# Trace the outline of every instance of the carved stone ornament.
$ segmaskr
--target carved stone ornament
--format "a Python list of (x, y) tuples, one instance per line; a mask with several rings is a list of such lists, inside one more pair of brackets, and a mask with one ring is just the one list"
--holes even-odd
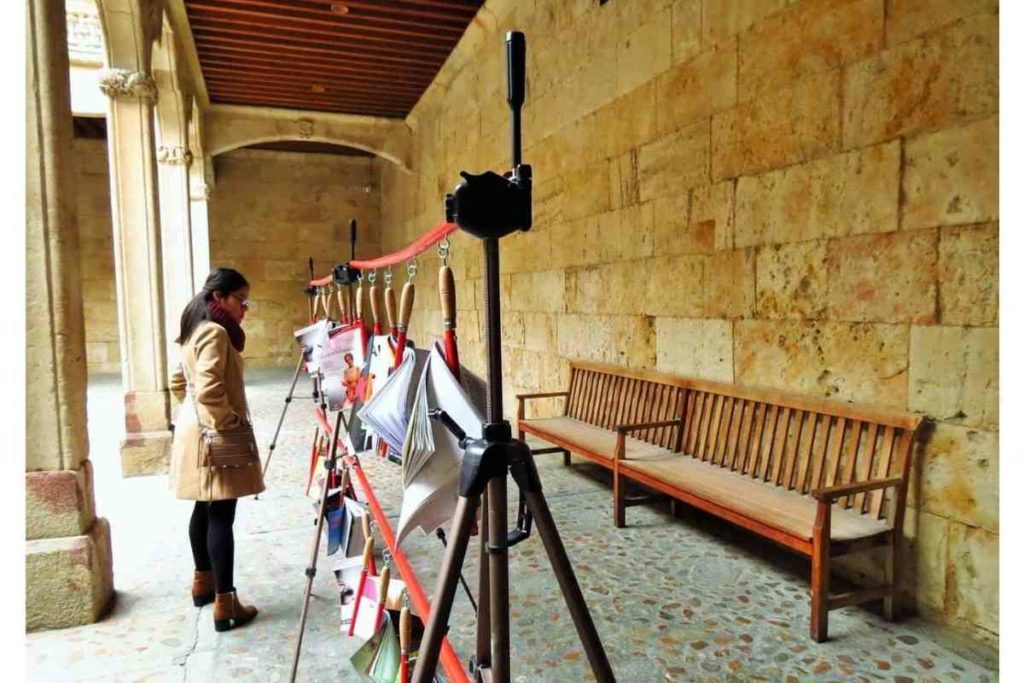
[(143, 72), (120, 69), (110, 69), (103, 73), (99, 80), (99, 85), (102, 92), (111, 98), (124, 97), (136, 98), (151, 103), (155, 102), (157, 98), (157, 89), (152, 77)]
[(157, 162), (172, 165), (183, 165), (187, 166), (191, 164), (194, 157), (188, 148), (174, 145), (168, 146), (160, 145), (157, 150)]
[(193, 183), (190, 188), (190, 199), (198, 201), (199, 200), (208, 200), (211, 196), (213, 189), (209, 183), (203, 182), (199, 183)]
[(298, 127), (298, 134), (301, 139), (308, 139), (312, 137), (314, 124), (313, 120), (306, 118), (302, 118), (297, 121)]

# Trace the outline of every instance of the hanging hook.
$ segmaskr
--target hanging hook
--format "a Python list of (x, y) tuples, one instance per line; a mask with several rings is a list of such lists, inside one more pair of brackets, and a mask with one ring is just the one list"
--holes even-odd
[(414, 278), (417, 272), (418, 268), (418, 259), (414, 256), (407, 264), (407, 276), (410, 281)]
[(390, 287), (393, 278), (391, 266), (388, 266), (385, 272), (384, 277), (384, 281), (386, 286)]
[(448, 266), (448, 258), (451, 248), (451, 244), (449, 236), (447, 234), (442, 240), (438, 242), (438, 253), (443, 265)]
[(385, 547), (382, 552), (382, 557), (384, 565), (388, 567), (392, 567), (392, 556), (389, 549)]
[(367, 278), (369, 283), (372, 285), (374, 284), (377, 278), (377, 273), (376, 269), (374, 269), (368, 274)]

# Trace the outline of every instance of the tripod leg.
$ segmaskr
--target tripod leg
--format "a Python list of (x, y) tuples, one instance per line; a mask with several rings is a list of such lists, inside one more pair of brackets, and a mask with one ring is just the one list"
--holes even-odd
[(488, 559), (487, 547), (489, 540), (489, 531), (488, 516), (489, 504), (488, 495), (485, 489), (481, 497), (481, 511), (479, 527), (480, 545), (478, 595), (476, 658), (477, 668), (491, 668), (491, 661), (490, 582), (490, 569)]
[(529, 509), (533, 515), (538, 533), (542, 540), (549, 559), (593, 672), (599, 683), (614, 682), (615, 678), (565, 549), (543, 494), (540, 490), (524, 491)]
[(453, 519), (449, 541), (439, 572), (438, 583), (433, 595), (433, 602), (422, 640), (412, 679), (412, 683), (429, 683), (433, 678), (438, 662), (441, 645), (447, 626), (461, 570), (469, 543), (471, 526), (480, 501), (479, 496), (466, 498), (460, 495)]
[(287, 397), (285, 399), (285, 405), (283, 409), (272, 440), (268, 450), (268, 457), (264, 464), (262, 473), (264, 478), (268, 469), (287, 411), (293, 397), (295, 387), (303, 365), (303, 355), (300, 353), (299, 359), (290, 387)]
[(491, 662), (492, 670), (492, 680), (498, 683), (507, 683), (510, 679), (510, 636), (509, 613), (509, 578), (507, 532), (507, 477), (499, 476), (489, 480), (487, 489), (489, 501), (488, 518), (489, 535), (488, 556), (490, 579)]
[(313, 582), (315, 576), (321, 537), (325, 516), (329, 490), (329, 483), (330, 477), (328, 472), (324, 478), (314, 541), (308, 566), (305, 571), (307, 581), (297, 640), (290, 681), (295, 682), (307, 617)]

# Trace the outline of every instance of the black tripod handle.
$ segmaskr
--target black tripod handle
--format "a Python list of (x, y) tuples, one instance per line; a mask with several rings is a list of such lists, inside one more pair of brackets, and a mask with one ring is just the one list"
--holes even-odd
[(457, 439), (460, 448), (465, 448), (467, 441), (467, 434), (444, 410), (437, 408), (428, 411), (428, 416), (432, 419), (440, 421)]

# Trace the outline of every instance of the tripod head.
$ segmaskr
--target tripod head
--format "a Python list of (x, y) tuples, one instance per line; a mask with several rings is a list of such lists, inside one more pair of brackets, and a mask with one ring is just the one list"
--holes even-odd
[(527, 231), (532, 227), (532, 168), (521, 163), (521, 111), (525, 96), (525, 38), (523, 32), (511, 31), (506, 35), (507, 79), (507, 100), (511, 109), (512, 171), (500, 175), (492, 171), (476, 175), (463, 171), (459, 174), (464, 178), (445, 199), (445, 219), (456, 224), (463, 230), (479, 238), (500, 238), (518, 230)]

